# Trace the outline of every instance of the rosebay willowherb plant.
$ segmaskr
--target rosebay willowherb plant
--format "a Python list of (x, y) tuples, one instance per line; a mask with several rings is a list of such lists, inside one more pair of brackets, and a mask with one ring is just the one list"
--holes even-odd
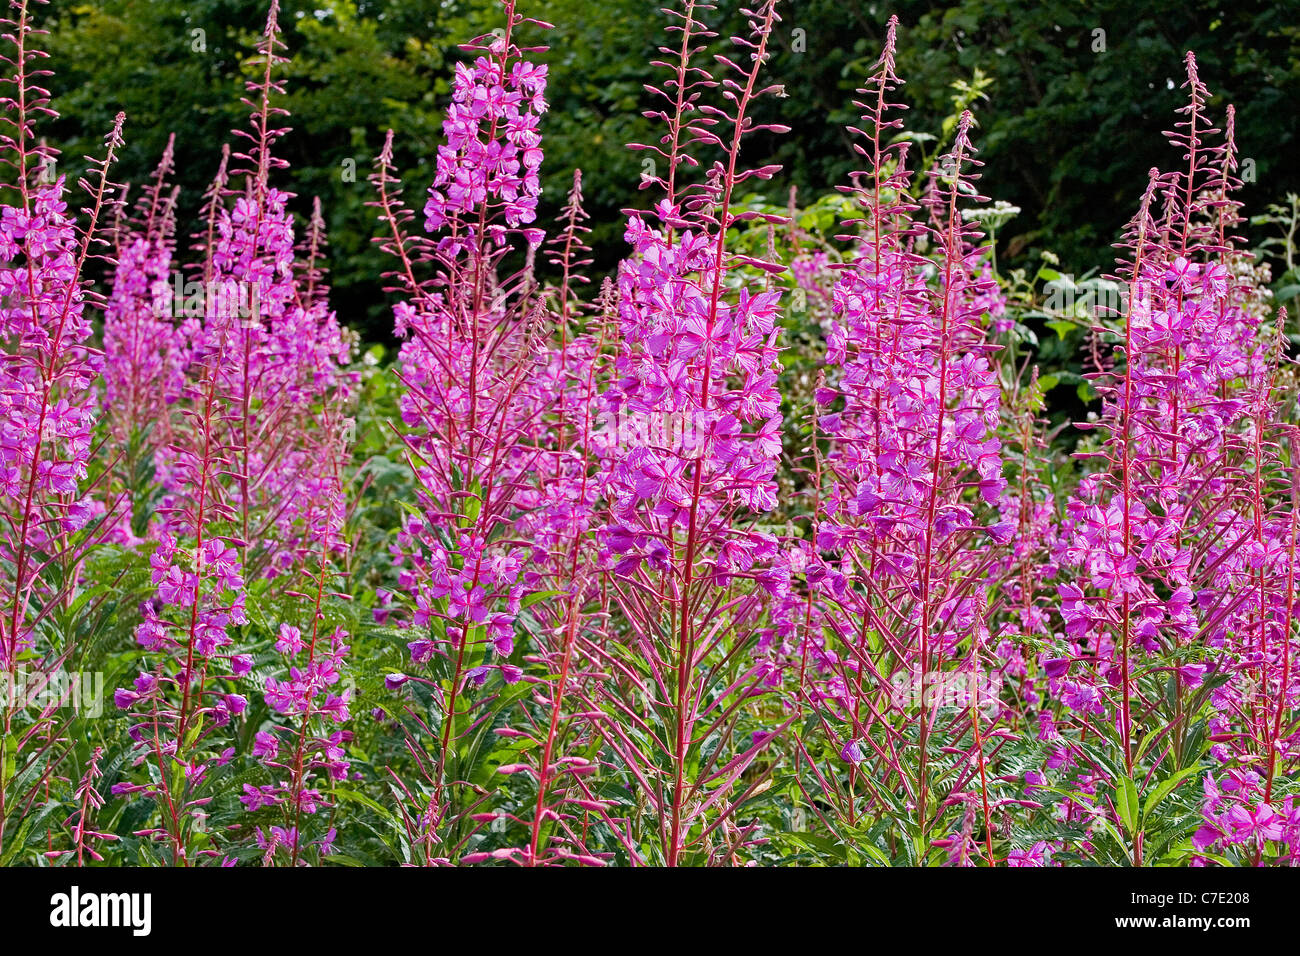
[[(342, 626), (326, 630), (323, 604), (343, 542), (348, 377), (340, 366), (351, 350), (327, 304), (316, 263), (298, 264), (287, 194), (269, 184), (270, 173), (287, 165), (270, 151), (285, 130), (272, 125), (284, 112), (271, 99), (284, 91), (272, 73), (281, 62), (277, 4), (273, 2), (254, 63), (260, 74), (249, 83), (250, 130), (236, 130), (251, 146), (235, 154), (234, 181), (244, 184), (229, 206), (225, 155), (206, 208), (201, 285), (183, 308), (198, 307), (177, 329), (186, 338), (181, 388), (168, 404), (170, 440), (155, 452), (162, 495), (153, 515), (151, 564), (155, 595), (143, 605), (136, 637), (152, 666), (115, 695), (118, 706), (129, 712), (139, 779), (115, 783), (113, 794), (145, 795), (156, 804), (156, 824), (135, 833), (162, 845), (170, 862), (185, 865), (257, 852), (265, 862), (303, 860), (310, 838), (313, 852), (329, 852), (330, 833), (303, 834), (303, 816), (329, 804), (308, 783), (318, 767), (345, 774), (342, 731), (319, 728), (347, 721), (349, 692), (335, 693), (346, 648)], [(243, 823), (228, 823), (231, 793), (215, 779), (229, 779), (241, 750), (237, 724), (250, 705), (240, 686), (272, 645), (286, 660), (287, 680), (260, 672), (269, 728), (259, 732), (252, 751), (274, 774), (270, 784), (243, 783), (239, 799), (248, 812), (273, 809), (284, 821), (267, 835), (258, 826), (255, 849)], [(287, 766), (276, 761), (279, 735), (294, 737)], [(176, 303), (164, 295), (152, 307), (162, 311)], [(214, 832), (209, 817), (227, 824), (230, 833)]]
[[(613, 274), (601, 276), (581, 170), (566, 195), (542, 197), (549, 55), (522, 0), (503, 0), (501, 27), (459, 48), (429, 186), (418, 210), (405, 205), (390, 130), (370, 176), (401, 351), (390, 365), (377, 345), (354, 364), (355, 339), (331, 309), (324, 207), (288, 191), (285, 45), (275, 1), (244, 67), (249, 121), (220, 152), (184, 248), (172, 142), (131, 204), (108, 176), (124, 119), (89, 168), (85, 209), (68, 210), (54, 150), (35, 139), (34, 122), (51, 113), (28, 3), (15, 0), (6, 28), (5, 204), (0, 209), (0, 644), (5, 714), (0, 746), (0, 861), (55, 865), (755, 865), (1295, 865), (1298, 851), (1297, 377), (1263, 271), (1244, 247), (1234, 111), (1222, 125), (1190, 54), (1171, 172), (1153, 171), (1122, 243), (1111, 309), (1048, 316), (1062, 343), (1086, 320), (1079, 395), (1101, 399), (1089, 421), (1047, 430), (1044, 395), (1068, 379), (1035, 335), (1034, 279), (1000, 273), (990, 236), (1009, 210), (978, 195), (976, 98), (967, 84), (927, 159), (902, 123), (896, 17), (856, 102), (858, 171), (837, 192), (805, 201), (762, 194), (779, 168), (753, 154), (779, 136), (781, 5), (761, 0), (728, 44), (709, 27), (720, 11), (692, 0), (665, 11), (669, 34), (643, 95), (660, 137), (634, 145), (645, 202), (623, 213), (627, 246)], [(116, 692), (106, 719), (70, 708), (63, 679), (95, 669)]]
[(79, 565), (100, 527), (86, 482), (94, 453), (92, 433), (97, 412), (94, 383), (101, 370), (100, 354), (92, 347), (92, 311), (102, 303), (84, 276), (89, 259), (100, 255), (101, 232), (118, 188), (107, 179), (115, 152), (122, 144), (122, 115), (106, 139), (106, 152), (80, 184), (90, 195), (81, 224), (65, 201), (65, 178), (56, 171), (56, 152), (35, 139), (34, 122), (55, 115), (40, 81), (47, 76), (27, 2), (11, 4), (13, 16), (2, 19), (8, 67), (0, 148), (10, 175), (5, 188), (11, 199), (0, 216), (0, 469), (0, 661), (5, 680), (3, 736), (0, 743), (0, 853), (6, 837), (33, 811), (57, 766), (56, 754), (65, 747), (66, 713), (54, 703), (38, 705), (33, 719), (20, 687), (45, 687), (74, 653), (77, 629), (69, 620)]
[[(1043, 663), (1050, 695), (1064, 705), (1051, 734), (1057, 747), (1048, 766), (1055, 776), (1074, 777), (1088, 797), (1066, 801), (1067, 812), (1105, 827), (1131, 863), (1160, 858), (1187, 834), (1150, 819), (1155, 805), (1183, 781), (1206, 773), (1205, 754), (1230, 782), (1222, 799), (1211, 774), (1205, 777), (1207, 822), (1194, 841), (1198, 851), (1235, 847), (1244, 856), (1294, 852), (1291, 834), (1275, 820), (1270, 787), (1278, 762), (1293, 759), (1277, 717), (1293, 694), (1290, 671), (1294, 538), (1291, 480), (1283, 445), (1289, 445), (1290, 427), (1277, 396), (1280, 338), (1246, 308), (1252, 293), (1228, 267), (1235, 256), (1235, 156), (1231, 127), (1218, 148), (1206, 145), (1218, 133), (1206, 117), (1207, 94), (1190, 53), (1187, 59), (1189, 102), (1169, 139), (1183, 152), (1184, 169), (1152, 177), (1126, 244), (1126, 303), (1118, 322), (1116, 365), (1098, 381), (1106, 405), (1095, 462), (1071, 503), (1061, 565), (1082, 572), (1059, 585), (1065, 638)], [(1067, 723), (1081, 727), (1076, 737), (1060, 730)], [(1104, 751), (1083, 745), (1094, 734)]]
[[(962, 204), (978, 199), (971, 187), (970, 113), (961, 115), (952, 149), (933, 171), (925, 200), (930, 222), (915, 223), (908, 191), (907, 144), (886, 139), (902, 122), (893, 118), (895, 20), (891, 20), (885, 49), (863, 96), (866, 169), (852, 192), (865, 217), (856, 222), (855, 251), (833, 286), (836, 323), (829, 334), (829, 376), (815, 397), (823, 409), (813, 436), (827, 438), (827, 450), (815, 447), (813, 541), (796, 540), (792, 558), (807, 584), (783, 609), (797, 680), (797, 712), (810, 718), (795, 747), (808, 772), (808, 804), (865, 855), (900, 854), (920, 863), (935, 843), (962, 859), (969, 853), (970, 815), (978, 807), (987, 838), (989, 809), (983, 726), (998, 716), (997, 687), (978, 697), (990, 666), (989, 617), (999, 550), (1012, 532), (993, 510), (1004, 488), (998, 437), (1000, 390), (987, 339), (989, 282), (983, 278), (979, 235), (962, 215)], [(948, 807), (962, 809), (962, 835), (931, 840)], [(934, 253), (917, 250), (923, 238)]]
[[(612, 441), (603, 453), (609, 520), (599, 534), (612, 571), (608, 586), (625, 624), (599, 656), (614, 678), (603, 685), (605, 741), (647, 808), (653, 830), (639, 837), (645, 860), (672, 866), (690, 861), (732, 862), (752, 838), (752, 825), (736, 816), (746, 797), (764, 787), (765, 769), (757, 762), (779, 725), (742, 740), (736, 728), (775, 676), (777, 666), (755, 640), (766, 603), (786, 585), (775, 562), (779, 545), (772, 535), (751, 529), (756, 518), (775, 506), (775, 473), (781, 446), (780, 397), (776, 387), (778, 292), (763, 289), (740, 268), (784, 273), (785, 265), (736, 254), (728, 246), (728, 231), (756, 215), (732, 210), (740, 184), (771, 177), (776, 166), (746, 167), (741, 160), (742, 140), (757, 131), (786, 132), (788, 128), (756, 122), (750, 115), (755, 98), (780, 91), (761, 79), (772, 31), (780, 20), (774, 1), (746, 14), (751, 34), (732, 38), (737, 57), (716, 54), (721, 80), (699, 65), (711, 34), (699, 18), (712, 8), (688, 1), (671, 28), (682, 36), (662, 88), (651, 90), (667, 104), (656, 113), (669, 127), (659, 146), (645, 146), (666, 168), (647, 183), (664, 191), (651, 214), (632, 212), (626, 233), (634, 254), (619, 268), (619, 347), (612, 382), (602, 395), (603, 411), (615, 424)], [(699, 181), (689, 181), (684, 172), (699, 164), (692, 154), (713, 147), (722, 154)], [(719, 106), (704, 101), (713, 88), (723, 91)]]
[[(538, 123), (545, 110), (546, 68), (530, 62), (517, 42), (519, 30), (546, 26), (521, 16), (505, 3), (506, 29), (463, 47), (475, 59), (457, 66), (435, 177), (424, 206), (425, 236), (407, 231), (414, 214), (403, 205), (391, 165), (391, 133), (373, 174), (386, 249), (398, 259), (393, 276), (405, 298), (395, 309), (397, 333), (403, 337), (400, 370), (404, 453), (416, 477), (418, 502), (397, 536), (401, 586), (415, 598), (408, 623), (410, 660), (423, 674), (394, 676), (421, 707), (411, 709), (410, 749), (420, 767), (421, 781), (398, 781), (409, 838), (425, 863), (461, 858), (492, 808), (492, 788), (482, 775), (495, 721), (528, 691), (513, 660), (519, 615), (542, 592), (522, 575), (529, 548), (516, 534), (536, 470), (549, 464), (538, 440), (546, 426), (550, 392), (541, 383), (546, 370), (538, 355), (549, 338), (545, 310), (530, 265), (545, 234), (534, 226), (542, 151)], [(526, 265), (503, 276), (509, 255), (522, 244)], [(416, 273), (428, 263), (434, 272), (426, 279)]]

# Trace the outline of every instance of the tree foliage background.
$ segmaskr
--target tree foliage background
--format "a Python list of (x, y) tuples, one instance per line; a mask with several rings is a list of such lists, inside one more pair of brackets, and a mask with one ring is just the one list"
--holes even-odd
[[(1300, 189), (1300, 167), (1294, 161), (1300, 76), (1300, 3), (1263, 0), (1057, 0), (962, 0), (956, 3), (789, 0), (770, 74), (787, 95), (766, 103), (793, 132), (754, 145), (785, 165), (783, 176), (767, 184), (769, 201), (784, 203), (791, 185), (808, 201), (842, 183), (855, 165), (844, 126), (855, 121), (851, 94), (875, 62), (890, 13), (902, 20), (898, 60), (912, 129), (941, 132), (956, 95), (974, 103), (986, 195), (1021, 206), (1022, 212), (998, 234), (1000, 264), (1032, 266), (1045, 248), (1060, 256), (1062, 272), (1110, 268), (1113, 243), (1154, 165), (1170, 165), (1161, 135), (1181, 102), (1182, 54), (1193, 48), (1216, 105), (1237, 104), (1239, 153), (1254, 165), (1244, 196), (1249, 214)], [(388, 127), (397, 130), (397, 159), (414, 202), (430, 180), (457, 44), (499, 25), (495, 0), (286, 0), (285, 17), (292, 133), (282, 142), (300, 215), (319, 194), (329, 223), (333, 300), (342, 318), (373, 341), (387, 338), (391, 323), (378, 275), (387, 267), (370, 240), (376, 231), (367, 174)], [(64, 116), (50, 131), (70, 168), (95, 150), (119, 109), (129, 118), (118, 178), (139, 183), (156, 163), (170, 132), (175, 132), (183, 224), (215, 171), (216, 144), (245, 119), (241, 87), (264, 10), (263, 0), (56, 0), (46, 10), (55, 68), (55, 105)], [(667, 20), (654, 4), (635, 0), (535, 0), (520, 11), (557, 25), (544, 36), (551, 73), (543, 217), (561, 205), (574, 167), (580, 165), (595, 223), (598, 264), (612, 267), (623, 251), (615, 211), (639, 203), (640, 156), (623, 145), (654, 136), (643, 85), (659, 76), (652, 66)], [(722, 39), (740, 28), (739, 4), (722, 0), (712, 19)]]

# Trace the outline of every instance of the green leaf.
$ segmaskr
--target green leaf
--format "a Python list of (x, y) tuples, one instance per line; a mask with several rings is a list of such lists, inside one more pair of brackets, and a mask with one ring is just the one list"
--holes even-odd
[(526, 609), (540, 602), (560, 595), (565, 592), (557, 590), (542, 591), (534, 592), (528, 595), (521, 600), (520, 605), (521, 609)]
[(1192, 766), (1179, 771), (1159, 783), (1147, 799), (1142, 816), (1144, 821), (1150, 819), (1154, 811), (1164, 799), (1191, 775), (1197, 772), (1200, 768), (1196, 766)]
[(391, 822), (394, 818), (391, 812), (372, 798), (356, 791), (337, 789), (331, 792), (332, 797), (359, 804), (368, 808), (380, 815), (384, 819)]
[(1138, 826), (1140, 818), (1139, 813), (1140, 808), (1136, 785), (1130, 777), (1121, 777), (1116, 789), (1116, 809), (1128, 833), (1132, 836), (1138, 832)]

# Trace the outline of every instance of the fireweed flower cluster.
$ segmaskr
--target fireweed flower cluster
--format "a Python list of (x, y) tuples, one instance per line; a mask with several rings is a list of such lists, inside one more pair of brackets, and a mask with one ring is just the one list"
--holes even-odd
[[(215, 388), (235, 410), (225, 420), (226, 440), (238, 463), (238, 493), (232, 502), (239, 512), (239, 533), (246, 547), (260, 551), (258, 572), (269, 577), (292, 570), (302, 522), (330, 499), (329, 484), (318, 479), (314, 433), (323, 427), (322, 407), (335, 403), (347, 406), (355, 376), (342, 370), (351, 357), (353, 341), (329, 308), (316, 259), (322, 247), (322, 225), (318, 215), (313, 221), (305, 261), (299, 260), (289, 202), (294, 196), (269, 184), (270, 173), (288, 165), (272, 153), (273, 144), (288, 131), (274, 123), (287, 112), (271, 102), (285, 91), (273, 71), (282, 62), (276, 7), (273, 3), (257, 60), (262, 76), (249, 83), (250, 129), (233, 131), (249, 144), (247, 152), (234, 152), (234, 176), (243, 178), (244, 189), (228, 203), (221, 201), (230, 195), (225, 157), (208, 198), (205, 229), (197, 248), (205, 257), (197, 272), (202, 322), (190, 335), (190, 347), (211, 369)], [(158, 464), (164, 475), (170, 475), (171, 461), (165, 454)], [(347, 423), (336, 415), (339, 428)]]
[[(593, 545), (587, 533), (595, 523), (601, 484), (590, 472), (590, 459), (607, 423), (601, 420), (596, 404), (598, 386), (608, 375), (610, 347), (615, 336), (609, 300), (599, 304), (583, 302), (578, 288), (589, 280), (579, 270), (590, 264), (591, 249), (585, 244), (587, 214), (583, 208), (581, 170), (575, 170), (572, 189), (557, 221), (556, 234), (548, 241), (550, 265), (559, 272), (559, 282), (543, 295), (548, 321), (554, 325), (559, 343), (540, 357), (544, 365), (530, 381), (532, 407), (545, 410), (546, 424), (538, 443), (546, 458), (539, 464), (540, 480), (516, 497), (520, 507), (519, 536), (533, 545), (525, 582), (545, 582), (541, 590), (568, 590), (578, 549), (586, 560)], [(595, 308), (599, 313), (584, 322), (584, 316)], [(602, 291), (608, 297), (614, 295), (611, 286)]]
[(153, 178), (141, 199), (136, 204), (134, 217), (118, 232), (116, 269), (103, 319), (105, 405), (111, 410), (116, 440), (126, 442), (128, 429), (141, 423), (165, 422), (167, 405), (176, 402), (185, 365), (179, 343), (185, 337), (176, 326), (173, 305), (174, 206), (178, 189), (168, 190), (167, 178), (174, 169), (174, 136), (169, 142)]
[[(538, 172), (543, 157), (538, 121), (546, 109), (545, 94), (547, 68), (508, 54), (508, 44), (504, 39), (495, 41), (471, 64), (456, 64), (452, 97), (443, 126), (446, 141), (438, 150), (437, 171), (424, 208), (426, 232), (438, 233), (454, 219), (459, 220), (493, 202), (497, 214), (512, 229), (534, 222), (540, 187)], [(466, 241), (475, 241), (471, 229)]]
[(195, 320), (179, 324), (174, 313), (172, 272), (174, 251), (174, 207), (179, 188), (168, 190), (167, 179), (173, 169), (174, 136), (168, 143), (153, 178), (136, 205), (134, 217), (118, 226), (116, 240), (116, 265), (104, 314), (104, 402), (110, 413), (110, 430), (123, 459), (115, 471), (119, 479), (104, 486), (104, 507), (115, 511), (110, 524), (114, 541), (130, 546), (140, 543), (134, 529), (132, 491), (141, 465), (170, 440), (170, 406), (180, 398), (187, 361), (185, 344), (193, 334)]

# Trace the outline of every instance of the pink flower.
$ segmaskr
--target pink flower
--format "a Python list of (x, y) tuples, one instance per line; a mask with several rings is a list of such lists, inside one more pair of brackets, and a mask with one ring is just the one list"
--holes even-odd
[(305, 646), (302, 641), (300, 628), (285, 623), (281, 623), (279, 627), (279, 636), (275, 644), (276, 651), (289, 656), (295, 656), (302, 651)]

